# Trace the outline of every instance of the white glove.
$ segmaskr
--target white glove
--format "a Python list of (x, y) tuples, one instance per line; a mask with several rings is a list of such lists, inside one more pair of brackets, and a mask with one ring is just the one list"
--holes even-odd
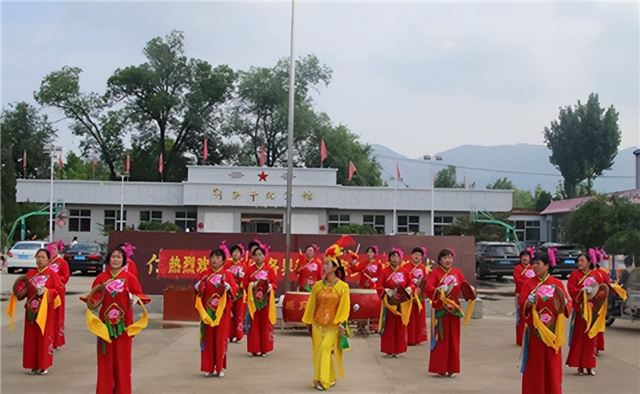
[(226, 291), (230, 290), (231, 288), (230, 284), (227, 282), (225, 282), (224, 286)]
[(268, 291), (272, 291), (272, 289), (273, 289), (271, 284), (269, 282), (268, 287)]
[(44, 287), (38, 287), (36, 288), (37, 292), (38, 297), (39, 296), (43, 295), (44, 291)]
[(130, 293), (131, 301), (132, 305), (134, 305), (140, 301), (139, 297), (135, 295)]
[(436, 290), (439, 292), (440, 291), (444, 292), (445, 294), (447, 291), (447, 286), (445, 285), (440, 285), (442, 286), (438, 286)]
[(527, 300), (527, 302), (531, 304), (534, 304), (536, 299), (535, 293), (533, 291), (528, 295)]
[(386, 293), (388, 297), (393, 297), (394, 293), (393, 289), (385, 289), (385, 293)]
[(200, 281), (197, 282), (193, 285), (195, 286), (193, 286), (196, 292), (199, 292)]
[(371, 282), (376, 283), (377, 283), (378, 279), (379, 278), (373, 278), (372, 277)]
[(407, 294), (411, 296), (413, 292), (412, 288), (410, 287), (406, 287), (405, 290), (406, 290)]
[(238, 275), (239, 277), (240, 278), (244, 278), (245, 275), (244, 272), (240, 271)]

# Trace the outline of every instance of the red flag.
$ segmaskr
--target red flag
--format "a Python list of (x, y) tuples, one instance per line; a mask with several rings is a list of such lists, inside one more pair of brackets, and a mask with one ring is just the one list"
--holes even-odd
[(327, 149), (325, 144), (324, 139), (321, 139), (320, 146), (320, 155), (321, 163), (325, 160), (327, 159)]
[[(128, 174), (130, 173), (130, 156), (128, 153), (126, 156), (125, 163), (125, 167), (124, 171), (127, 175)], [(95, 159), (94, 162), (95, 164)]]
[(402, 179), (399, 166), (398, 161), (396, 164), (396, 180), (400, 180)]
[(163, 159), (163, 155), (164, 154), (160, 153), (158, 165), (158, 170), (160, 174), (163, 174), (164, 166)]
[(63, 167), (62, 152), (62, 151), (59, 152), (58, 161), (58, 175), (61, 176), (61, 172)]
[(260, 155), (259, 162), (259, 166), (261, 167), (265, 165), (266, 161), (266, 150), (264, 145), (261, 145)]
[(357, 171), (357, 169), (353, 162), (350, 159), (349, 163), (348, 174), (348, 181), (351, 181), (353, 177), (354, 173), (358, 172)]
[(208, 139), (205, 138), (203, 142), (203, 161), (206, 161), (208, 157)]
[(23, 174), (23, 178), (26, 178), (27, 160), (27, 153), (26, 148), (23, 152), (22, 165)]

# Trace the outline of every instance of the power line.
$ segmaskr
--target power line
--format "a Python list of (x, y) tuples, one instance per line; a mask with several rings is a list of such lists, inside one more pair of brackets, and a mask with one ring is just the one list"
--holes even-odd
[[(475, 167), (456, 165), (455, 164), (435, 163), (434, 166), (445, 167), (450, 165), (462, 169), (473, 170), (489, 172), (511, 174), (545, 176), (560, 178), (563, 176), (557, 172), (557, 174), (536, 172), (530, 172), (510, 170), (503, 170)], [(431, 165), (430, 162), (418, 159), (414, 159), (399, 157), (395, 157), (376, 154), (375, 156), (377, 157), (407, 162), (411, 162)], [(632, 179), (636, 177), (634, 176), (601, 175), (597, 178), (616, 179)]]

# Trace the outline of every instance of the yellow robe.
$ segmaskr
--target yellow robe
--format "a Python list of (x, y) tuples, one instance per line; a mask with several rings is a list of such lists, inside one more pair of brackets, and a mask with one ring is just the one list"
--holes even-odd
[(339, 330), (339, 325), (347, 321), (350, 309), (349, 285), (339, 279), (334, 286), (327, 285), (322, 281), (317, 281), (314, 285), (306, 305), (305, 312), (301, 322), (312, 326), (312, 342), (314, 377), (314, 381), (318, 381), (326, 390), (336, 383), (336, 375), (332, 355), (334, 355), (339, 377), (344, 377), (344, 369), (342, 359), (342, 350), (339, 344), (340, 339)]

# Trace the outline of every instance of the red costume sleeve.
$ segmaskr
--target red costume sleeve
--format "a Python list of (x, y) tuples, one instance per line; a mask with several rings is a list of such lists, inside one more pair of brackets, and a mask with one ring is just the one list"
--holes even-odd
[(269, 267), (267, 267), (268, 274), (268, 278), (274, 292), (277, 288), (277, 279), (274, 270)]
[(238, 287), (235, 280), (233, 275), (229, 272), (225, 270), (225, 282), (229, 284), (230, 285), (229, 294), (232, 298), (233, 299), (236, 295), (238, 291)]

